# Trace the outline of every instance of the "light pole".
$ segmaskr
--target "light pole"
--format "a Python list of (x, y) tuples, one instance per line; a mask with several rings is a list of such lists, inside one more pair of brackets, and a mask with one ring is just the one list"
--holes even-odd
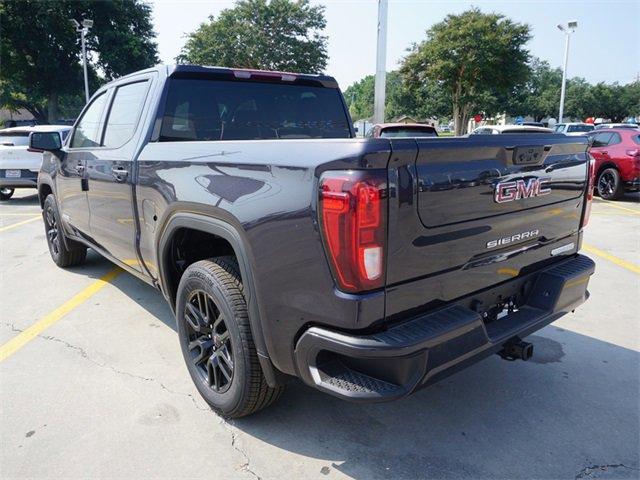
[(578, 25), (578, 22), (574, 20), (575, 21), (570, 21), (566, 24), (558, 24), (557, 28), (565, 34), (565, 47), (564, 56), (563, 71), (561, 89), (561, 94), (559, 112), (559, 116), (558, 123), (563, 123), (564, 103), (565, 97), (566, 81), (568, 57), (570, 38), (571, 33), (574, 33)]
[(386, 76), (386, 48), (387, 26), (387, 0), (378, 0), (378, 20), (377, 43), (377, 50), (376, 69), (374, 93), (374, 124), (384, 122), (385, 112), (385, 98)]
[(70, 19), (70, 21), (75, 27), (77, 32), (80, 33), (81, 41), (82, 53), (84, 76), (84, 80), (86, 103), (88, 103), (90, 98), (88, 82), (87, 61), (86, 49), (85, 40), (85, 36), (93, 25), (93, 20), (83, 19), (81, 25), (76, 19)]

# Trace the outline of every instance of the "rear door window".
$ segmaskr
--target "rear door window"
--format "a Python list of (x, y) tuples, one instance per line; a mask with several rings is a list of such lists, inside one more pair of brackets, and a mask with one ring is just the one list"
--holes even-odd
[(197, 79), (172, 79), (169, 88), (159, 137), (159, 141), (197, 141), (314, 138), (351, 138), (349, 123), (338, 89), (304, 85)]
[(103, 142), (103, 146), (113, 148), (117, 148), (122, 146), (132, 138), (143, 106), (146, 95), (148, 82), (146, 81), (122, 85), (116, 89), (115, 96), (111, 105), (106, 124)]
[(611, 133), (607, 132), (602, 132), (604, 133), (599, 133), (594, 136), (592, 144), (592, 147), (602, 147), (608, 145), (608, 141), (609, 141), (612, 135)]
[(607, 145), (615, 145), (621, 143), (622, 140), (620, 134), (615, 132), (611, 134), (611, 138), (608, 141)]

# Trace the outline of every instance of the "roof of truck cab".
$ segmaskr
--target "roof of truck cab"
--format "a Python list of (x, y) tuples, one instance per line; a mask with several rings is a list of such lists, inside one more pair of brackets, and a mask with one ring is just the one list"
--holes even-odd
[(280, 79), (283, 83), (303, 83), (308, 82), (321, 84), (322, 86), (332, 88), (337, 88), (338, 84), (334, 77), (324, 75), (254, 69), (238, 68), (231, 68), (215, 66), (206, 66), (186, 64), (177, 64), (175, 65), (167, 65), (167, 76), (172, 77), (207, 77), (211, 76), (226, 77), (230, 79), (251, 80), (250, 76), (255, 76), (258, 80), (262, 77), (269, 77), (276, 80), (279, 75)]

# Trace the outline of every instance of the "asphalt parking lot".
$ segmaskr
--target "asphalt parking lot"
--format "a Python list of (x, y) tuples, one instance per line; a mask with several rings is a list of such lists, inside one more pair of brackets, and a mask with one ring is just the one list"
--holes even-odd
[(227, 423), (209, 410), (192, 385), (179, 350), (173, 317), (160, 294), (129, 274), (116, 272), (110, 263), (91, 252), (85, 266), (66, 270), (58, 269), (49, 258), (36, 196), (30, 191), (19, 191), (12, 200), (0, 203), (0, 477), (7, 478), (320, 478), (639, 478), (640, 295), (640, 204), (636, 195), (614, 204), (596, 200), (585, 240), (585, 252), (597, 262), (597, 271), (590, 284), (591, 300), (577, 311), (528, 338), (535, 346), (535, 357), (529, 362), (506, 362), (494, 356), (407, 399), (393, 403), (363, 406), (345, 403), (293, 381), (278, 403), (258, 415)]

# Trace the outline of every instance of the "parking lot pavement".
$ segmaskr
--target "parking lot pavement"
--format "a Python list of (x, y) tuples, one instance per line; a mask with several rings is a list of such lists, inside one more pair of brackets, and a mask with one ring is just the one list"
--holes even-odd
[[(282, 478), (639, 478), (640, 319), (637, 306), (640, 290), (640, 205), (635, 197), (613, 204), (596, 200), (584, 244), (598, 269), (590, 284), (591, 298), (581, 309), (530, 337), (536, 351), (531, 362), (506, 362), (495, 356), (410, 397), (394, 403), (364, 406), (345, 403), (293, 381), (277, 404), (255, 416), (227, 423), (209, 410), (197, 394), (183, 364), (171, 312), (158, 292), (126, 273), (113, 272), (113, 265), (92, 253), (85, 266), (61, 271), (50, 261), (45, 240), (36, 196), (25, 190), (14, 199), (0, 203), (0, 351), (17, 338), (24, 342), (0, 362), (0, 477), (5, 478)], [(44, 321), (47, 326), (26, 340), (23, 333)], [(94, 292), (96, 281), (110, 271), (114, 277)]]

